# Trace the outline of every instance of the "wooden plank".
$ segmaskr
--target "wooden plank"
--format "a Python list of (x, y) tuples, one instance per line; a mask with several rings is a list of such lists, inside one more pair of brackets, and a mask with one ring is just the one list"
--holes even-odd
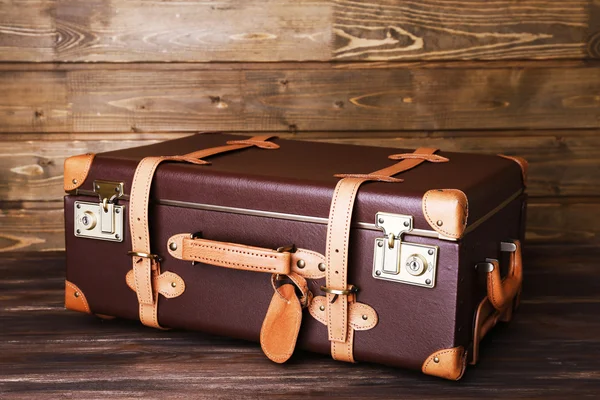
[[(531, 196), (600, 196), (600, 132), (596, 130), (584, 131), (564, 131), (470, 132), (466, 133), (446, 132), (390, 132), (387, 137), (380, 137), (378, 132), (356, 133), (315, 132), (298, 134), (278, 133), (282, 137), (287, 138), (399, 148), (435, 147), (448, 151), (457, 151), (517, 155), (524, 157), (530, 162), (528, 192)], [(96, 153), (117, 149), (144, 145), (185, 136), (187, 133), (153, 133), (106, 134), (90, 133), (86, 134), (4, 134), (5, 141), (0, 143), (0, 199), (15, 201), (56, 200), (63, 196), (62, 181), (64, 159), (72, 155), (90, 152)]]
[(0, 91), (7, 94), (0, 102), (6, 110), (0, 132), (42, 131), (57, 132), (125, 132), (222, 130), (227, 131), (393, 131), (416, 130), (558, 129), (600, 128), (600, 67), (535, 68), (479, 68), (472, 63), (462, 64), (434, 68), (408, 67), (385, 69), (373, 67), (337, 70), (333, 64), (327, 68), (294, 70), (271, 65), (261, 68), (208, 70), (191, 66), (185, 72), (154, 67), (148, 64), (140, 65), (138, 70), (86, 69), (51, 71), (16, 71), (4, 70), (0, 72)]
[(404, 1), (389, 0), (378, 1), (337, 0), (334, 15), (334, 44), (333, 55), (335, 59), (374, 60), (441, 59), (519, 59), (580, 58), (586, 56), (587, 30), (589, 23), (589, 1), (521, 1), (517, 3), (509, 0), (488, 2), (477, 0), (448, 1), (444, 0)]
[(38, 71), (15, 70), (0, 72), (0, 132), (30, 132), (63, 131), (70, 128), (70, 105), (67, 99), (67, 93), (66, 72), (58, 71)]
[[(584, 243), (598, 245), (600, 241), (600, 198), (595, 197), (583, 199), (576, 198), (563, 201), (556, 199), (545, 199), (541, 202), (536, 202), (534, 198), (528, 207), (527, 228), (527, 237), (528, 243), (573, 243), (580, 244)], [(41, 251), (60, 250), (64, 248), (64, 228), (62, 202), (56, 201), (46, 202), (0, 202), (0, 252), (17, 251)]]
[(55, 44), (58, 38), (54, 25), (52, 10), (55, 4), (55, 0), (0, 0), (0, 61), (50, 61), (54, 59)]
[(29, 0), (24, 5), (23, 1), (1, 0), (0, 29), (5, 35), (0, 36), (0, 59), (7, 61), (70, 61), (140, 62), (207, 61), (235, 62), (254, 61), (410, 60), (474, 59), (568, 59), (596, 57), (597, 29), (593, 11), (596, 3), (592, 0), (547, 0), (499, 1), (469, 0), (456, 1), (438, 0), (413, 1), (301, 0), (238, 1), (226, 0), (215, 2), (137, 0), (124, 2), (115, 0)]
[(524, 288), (521, 305), (510, 325), (499, 323), (482, 342), (480, 363), (475, 367), (469, 366), (459, 385), (417, 373), (365, 363), (350, 366), (330, 358), (298, 351), (284, 367), (268, 361), (257, 344), (196, 332), (164, 331), (143, 327), (139, 322), (119, 320), (105, 321), (64, 309), (64, 253), (24, 254), (11, 253), (0, 256), (0, 318), (3, 324), (0, 335), (0, 371), (0, 393), (8, 399), (30, 399), (43, 393), (46, 397), (100, 399), (162, 398), (166, 392), (171, 398), (242, 399), (295, 399), (299, 398), (372, 399), (404, 398), (469, 399), (493, 398), (564, 399), (595, 398), (599, 390), (597, 354), (600, 350), (600, 301), (596, 262), (600, 254), (597, 248), (557, 246), (528, 246), (525, 253)]

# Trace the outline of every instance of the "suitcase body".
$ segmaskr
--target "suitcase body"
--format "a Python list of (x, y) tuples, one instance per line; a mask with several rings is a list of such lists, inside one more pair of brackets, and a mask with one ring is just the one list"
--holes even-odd
[[(370, 307), (365, 312), (347, 309), (351, 342), (351, 359), (420, 370), (448, 379), (460, 379), (466, 362), (477, 362), (479, 341), (497, 321), (509, 321), (520, 295), (520, 242), (523, 238), (526, 197), (524, 190), (526, 164), (520, 159), (438, 151), (439, 158), (426, 161), (393, 176), (404, 181), (364, 181), (357, 190), (348, 217), (347, 283), (359, 291), (340, 295)], [(305, 277), (312, 301), (306, 298), (296, 347), (330, 355), (333, 349), (329, 328), (322, 321), (330, 310), (329, 301), (340, 302), (335, 293), (327, 293), (327, 257), (334, 254), (328, 232), (336, 187), (342, 178), (333, 175), (362, 176), (396, 163), (388, 155), (413, 152), (392, 149), (272, 139), (279, 149), (249, 147), (203, 158), (211, 165), (197, 165), (179, 160), (164, 160), (149, 177), (148, 206), (149, 241), (152, 253), (160, 257), (160, 270), (165, 282), (153, 281), (156, 299), (156, 316), (159, 326), (195, 330), (260, 342), (265, 317), (281, 275), (239, 268), (222, 260), (215, 265), (207, 258), (191, 259), (180, 251), (183, 244), (196, 245), (195, 238), (275, 250), (292, 257), (290, 270)], [(138, 255), (133, 254), (129, 196), (136, 170), (145, 157), (185, 155), (193, 151), (218, 147), (246, 137), (215, 134), (201, 134), (153, 145), (67, 159), (65, 166), (65, 208), (67, 267), (66, 307), (73, 310), (128, 319), (140, 319), (140, 298), (136, 293), (132, 264)], [(296, 247), (316, 256), (309, 263), (293, 253)]]

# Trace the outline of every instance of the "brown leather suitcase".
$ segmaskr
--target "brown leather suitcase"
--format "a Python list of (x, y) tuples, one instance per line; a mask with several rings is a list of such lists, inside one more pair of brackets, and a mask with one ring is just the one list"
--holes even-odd
[(452, 153), (426, 148), (407, 150), (282, 140), (266, 136), (247, 137), (215, 134), (199, 134), (163, 143), (117, 151), (71, 157), (65, 161), (65, 208), (67, 263), (65, 304), (68, 309), (104, 316), (137, 319), (151, 327), (190, 329), (260, 342), (265, 353), (272, 361), (285, 362), (297, 347), (333, 356), (337, 360), (356, 362), (365, 361), (421, 370), (425, 373), (453, 380), (460, 379), (468, 362), (476, 363), (480, 339), (499, 321), (509, 321), (520, 297), (522, 277), (521, 242), (524, 234), (526, 161), (516, 157)]

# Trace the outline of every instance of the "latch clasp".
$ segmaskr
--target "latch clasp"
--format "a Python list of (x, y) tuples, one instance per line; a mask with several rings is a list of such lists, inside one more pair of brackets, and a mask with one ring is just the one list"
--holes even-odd
[(383, 231), (384, 237), (375, 239), (373, 275), (374, 278), (431, 288), (435, 287), (435, 280), (437, 265), (438, 246), (415, 244), (403, 242), (403, 235), (413, 230), (413, 220), (412, 216), (380, 212), (376, 216), (376, 226)]

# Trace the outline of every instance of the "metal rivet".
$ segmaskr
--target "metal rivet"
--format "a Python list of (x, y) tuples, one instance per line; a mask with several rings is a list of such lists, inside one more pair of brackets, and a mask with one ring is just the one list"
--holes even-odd
[(76, 231), (77, 234), (80, 234), (81, 231), (78, 229)]
[(402, 224), (406, 227), (409, 227), (410, 226), (410, 222), (408, 221), (406, 221)]
[(170, 250), (174, 251), (177, 250), (177, 243), (175, 242), (171, 242), (169, 245)]
[(120, 209), (116, 208), (118, 209), (115, 209), (115, 213), (118, 214), (120, 213)]
[(72, 182), (73, 184), (77, 184), (78, 183), (77, 179), (73, 179)]
[(438, 362), (440, 361), (438, 357), (434, 357), (433, 361), (436, 363), (440, 363)]
[(431, 280), (430, 279), (426, 279), (425, 283), (428, 285), (432, 284), (431, 283)]
[(378, 276), (380, 276), (381, 275), (381, 271), (378, 270), (374, 273)]
[(322, 311), (324, 311), (325, 310), (325, 306), (322, 305), (318, 308)]
[(378, 221), (380, 224), (384, 223), (384, 219), (383, 218), (379, 218)]
[(369, 319), (367, 318), (369, 317), (365, 314), (366, 315), (362, 315), (362, 319), (365, 320)]
[(297, 261), (297, 264), (298, 268), (302, 269), (305, 268), (306, 264), (304, 260), (301, 259)]
[(435, 250), (432, 249), (428, 250), (428, 254), (431, 255), (435, 254), (434, 253), (434, 251)]
[(378, 247), (383, 247), (383, 241), (378, 241)]
[(119, 234), (116, 234), (115, 237), (117, 239), (121, 238), (120, 237)]
[(326, 265), (323, 263), (319, 263), (318, 265), (318, 269), (322, 272), (324, 272), (326, 269)]
[(442, 220), (438, 220), (436, 223), (437, 226), (441, 226), (443, 225), (443, 221)]
[(76, 208), (80, 209), (82, 207), (80, 206), (82, 205), (78, 204), (77, 203)]
[(177, 283), (175, 282), (171, 282), (171, 285), (174, 289), (177, 285)]
[(95, 186), (96, 190), (99, 190), (100, 189), (100, 185), (98, 184)]
[(74, 293), (74, 297), (78, 298), (80, 294), (78, 293), (80, 292), (75, 291)]

